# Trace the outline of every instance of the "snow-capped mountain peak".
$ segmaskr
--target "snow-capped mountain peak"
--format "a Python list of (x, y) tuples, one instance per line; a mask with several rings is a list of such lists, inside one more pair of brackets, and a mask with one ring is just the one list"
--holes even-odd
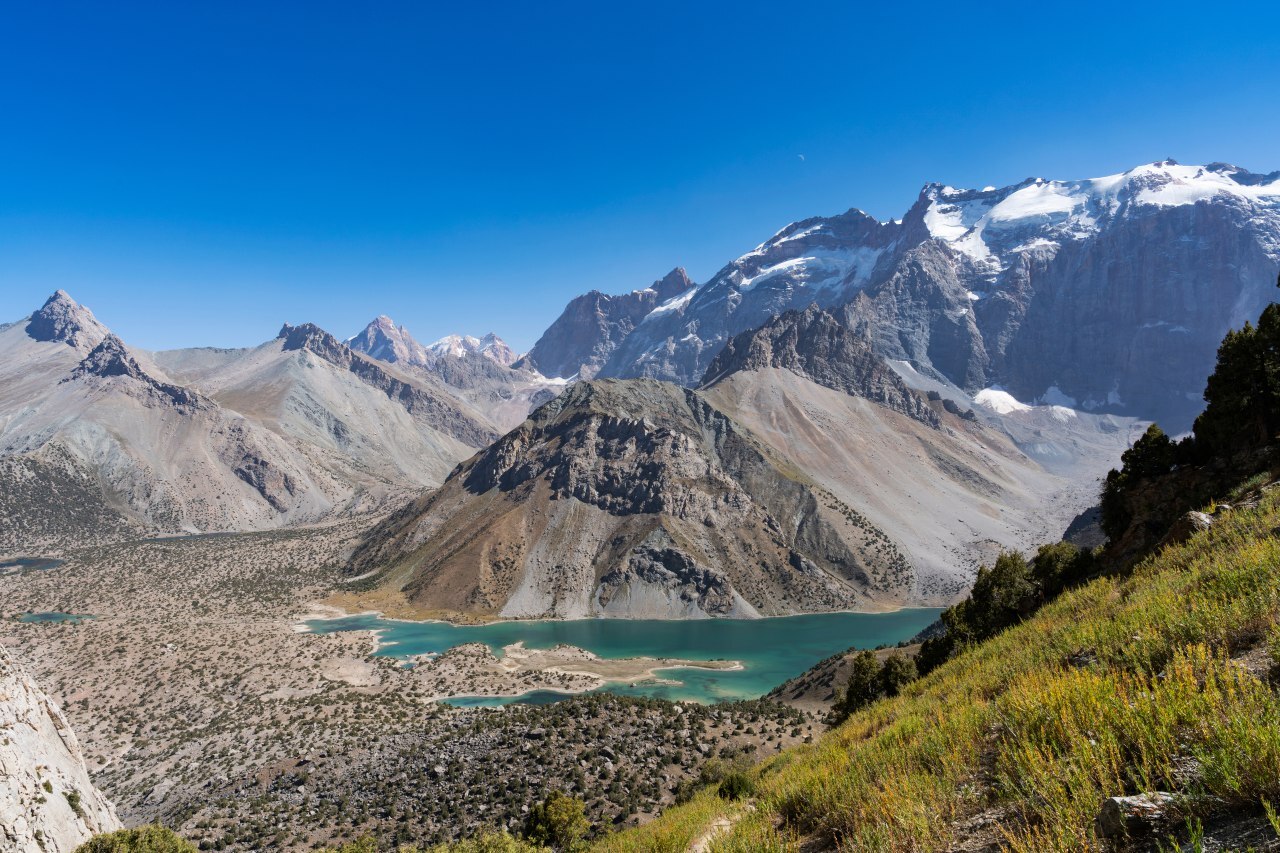
[(449, 335), (425, 347), (435, 358), (444, 357), (462, 358), (469, 354), (480, 354), (504, 366), (511, 366), (519, 357), (505, 342), (494, 333), (490, 332), (480, 338), (469, 335)]
[[(846, 306), (884, 357), (903, 361), (972, 392), (999, 383), (1020, 399), (1049, 401), (1055, 388), (1088, 411), (1123, 411), (1186, 426), (1200, 406), (1205, 373), (1223, 333), (1254, 317), (1272, 297), (1280, 255), (1280, 171), (1261, 175), (1229, 164), (1187, 165), (1163, 159), (1103, 177), (1074, 180), (1026, 179), (1009, 186), (967, 189), (940, 183), (926, 184), (902, 219), (880, 221), (858, 210), (792, 222), (694, 288), (652, 300), (600, 338), (601, 319), (618, 299), (591, 294), (575, 299), (531, 351), (532, 360), (559, 375), (642, 376), (693, 384), (728, 340), (791, 308)], [(590, 353), (572, 342), (592, 341)]]
[(931, 237), (943, 241), (976, 262), (1002, 268), (1014, 261), (1017, 253), (1032, 248), (1054, 248), (1063, 239), (1082, 239), (1099, 232), (1107, 222), (1123, 215), (1142, 215), (1154, 208), (1185, 206), (1213, 200), (1259, 206), (1280, 212), (1280, 172), (1261, 175), (1224, 163), (1187, 167), (1171, 159), (1145, 164), (1122, 173), (1075, 181), (1054, 181), (1034, 177), (1003, 189), (966, 190), (938, 184), (926, 185), (917, 204), (919, 218)]
[(344, 341), (351, 348), (379, 360), (411, 366), (429, 368), (443, 357), (461, 358), (469, 354), (483, 355), (508, 368), (517, 360), (518, 356), (502, 339), (492, 332), (480, 338), (469, 335), (450, 335), (424, 346), (412, 336), (406, 327), (398, 325), (387, 315), (379, 315), (358, 334)]

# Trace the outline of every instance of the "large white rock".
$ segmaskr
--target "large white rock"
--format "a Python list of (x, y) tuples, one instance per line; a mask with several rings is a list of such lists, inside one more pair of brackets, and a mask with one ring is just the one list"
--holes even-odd
[(96, 789), (90, 779), (78, 741), (62, 711), (40, 691), (26, 673), (0, 647), (0, 853), (63, 853), (74, 849), (95, 834), (122, 828), (110, 802)]

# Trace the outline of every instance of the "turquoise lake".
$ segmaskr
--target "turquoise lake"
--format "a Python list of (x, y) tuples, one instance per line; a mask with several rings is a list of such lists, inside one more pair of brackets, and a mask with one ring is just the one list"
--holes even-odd
[(18, 617), (18, 622), (39, 624), (46, 623), (70, 623), (74, 624), (94, 617), (88, 614), (76, 614), (60, 612), (34, 612), (24, 614)]
[(0, 560), (0, 575), (29, 571), (47, 571), (63, 565), (66, 561), (56, 558), (25, 557)]
[[(481, 642), (500, 655), (503, 647), (521, 641), (529, 648), (549, 648), (562, 643), (588, 650), (603, 658), (655, 657), (694, 660), (739, 660), (744, 669), (731, 671), (684, 668), (661, 670), (659, 676), (680, 684), (645, 683), (633, 685), (611, 684), (601, 688), (611, 693), (707, 703), (730, 700), (756, 698), (827, 657), (851, 647), (869, 648), (910, 639), (937, 618), (941, 610), (920, 608), (878, 614), (858, 613), (821, 614), (748, 620), (631, 620), (601, 619), (558, 621), (508, 621), (479, 626), (457, 626), (439, 622), (406, 622), (365, 615), (310, 621), (305, 624), (316, 634), (368, 629), (378, 631), (381, 644), (376, 655), (405, 659), (418, 655), (443, 652), (462, 643)], [(564, 698), (564, 694), (538, 691), (513, 698), (463, 697), (451, 701), (454, 705), (489, 706), (518, 702), (539, 704)]]

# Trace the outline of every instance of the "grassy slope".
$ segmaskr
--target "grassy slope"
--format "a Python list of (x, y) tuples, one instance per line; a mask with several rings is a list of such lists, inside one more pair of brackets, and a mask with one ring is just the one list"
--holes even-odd
[(1060, 597), (1025, 623), (961, 655), (909, 687), (901, 697), (876, 703), (813, 745), (787, 751), (759, 768), (754, 811), (704, 795), (637, 830), (602, 840), (598, 850), (681, 850), (719, 817), (738, 818), (731, 831), (717, 837), (710, 850), (790, 850), (804, 839), (827, 839), (848, 850), (938, 850), (983, 830), (1014, 851), (1054, 851), (1098, 849), (1090, 827), (1104, 797), (1152, 790), (1179, 791), (1187, 817), (1240, 808), (1259, 810), (1261, 798), (1280, 802), (1280, 702), (1274, 692), (1234, 658), (1276, 639), (1280, 600), (1280, 490), (1274, 490), (1256, 510), (1233, 511), (1211, 530), (1143, 562), (1129, 578), (1100, 580)]

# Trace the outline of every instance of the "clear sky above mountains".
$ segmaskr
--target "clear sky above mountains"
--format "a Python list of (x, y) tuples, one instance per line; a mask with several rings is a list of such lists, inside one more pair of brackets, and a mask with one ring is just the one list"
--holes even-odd
[(402, 3), (9, 4), (0, 20), (0, 321), (18, 319), (63, 287), (133, 345), (147, 347), (255, 344), (274, 335), (281, 322), (313, 321), (344, 337), (385, 312), (423, 339), (493, 330), (524, 350), (577, 292), (640, 288), (680, 264), (699, 282), (791, 220), (860, 207), (881, 218), (901, 216), (926, 180), (962, 186), (1004, 185), (1029, 176), (1076, 178), (1112, 173), (1167, 156), (1186, 162), (1227, 160), (1260, 172), (1280, 169), (1280, 10), (1275, 3), (874, 4), (546, 3), (436, 4)]

